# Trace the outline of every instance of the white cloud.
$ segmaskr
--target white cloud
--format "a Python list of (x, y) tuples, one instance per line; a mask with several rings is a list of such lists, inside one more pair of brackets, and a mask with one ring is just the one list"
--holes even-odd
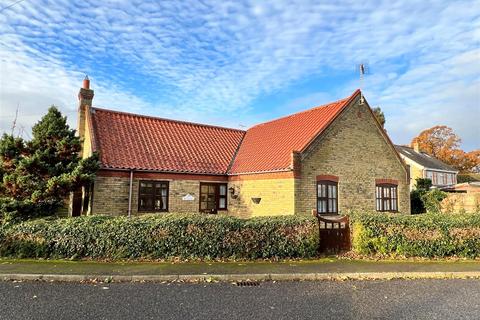
[[(324, 97), (338, 98), (350, 94), (358, 82), (340, 83), (324, 96), (325, 88), (316, 88), (306, 94), (290, 90), (291, 86), (312, 77), (339, 74), (353, 75), (353, 65), (367, 59), (373, 72), (366, 80), (366, 95), (372, 105), (380, 104), (387, 114), (387, 127), (397, 142), (405, 142), (420, 129), (438, 122), (450, 124), (463, 136), (466, 147), (479, 148), (478, 135), (472, 124), (479, 107), (478, 90), (480, 73), (478, 51), (480, 20), (475, 1), (436, 2), (402, 1), (378, 1), (370, 3), (351, 1), (323, 4), (316, 1), (166, 1), (158, 2), (136, 1), (30, 1), (20, 3), (0, 15), (1, 108), (0, 129), (8, 129), (8, 120), (19, 101), (23, 114), (42, 113), (52, 103), (58, 104), (73, 115), (79, 83), (84, 72), (90, 73), (96, 94), (95, 103), (105, 107), (192, 120), (237, 126), (241, 123), (248, 125), (296, 108), (293, 103), (316, 105), (327, 102)], [(290, 99), (268, 112), (254, 104), (261, 97), (289, 92)], [(35, 118), (22, 117), (25, 127)]]

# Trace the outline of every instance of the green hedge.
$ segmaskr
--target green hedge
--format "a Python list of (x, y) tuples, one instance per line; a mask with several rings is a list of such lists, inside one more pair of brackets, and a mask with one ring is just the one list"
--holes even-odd
[(359, 254), (376, 254), (413, 257), (446, 257), (453, 256), (475, 258), (480, 256), (480, 215), (447, 215), (441, 214), (405, 215), (399, 215), (371, 213), (372, 214), (355, 214), (351, 215), (352, 235), (352, 248)]
[(176, 257), (198, 259), (225, 259), (292, 258), (305, 258), (315, 256), (318, 248), (318, 230), (315, 218), (303, 217), (273, 217), (242, 219), (224, 216), (211, 216), (195, 214), (170, 214), (159, 216), (149, 216), (129, 218), (123, 217), (94, 216), (57, 219), (40, 219), (0, 228), (0, 256), (27, 258), (81, 258), (104, 259), (164, 259)]

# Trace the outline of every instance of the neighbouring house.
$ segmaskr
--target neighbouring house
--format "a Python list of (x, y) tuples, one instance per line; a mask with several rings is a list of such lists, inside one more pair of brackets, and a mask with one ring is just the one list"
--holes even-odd
[(359, 91), (344, 99), (254, 126), (246, 131), (215, 126), (153, 117), (91, 107), (94, 92), (86, 78), (79, 93), (78, 133), (83, 139), (83, 157), (98, 151), (102, 165), (93, 184), (74, 194), (72, 215), (89, 214), (132, 215), (157, 212), (195, 212), (218, 213), (242, 217), (277, 215), (310, 214), (313, 208), (322, 214), (339, 214), (353, 209), (410, 213), (409, 189), (406, 166)]
[(457, 178), (458, 170), (448, 165), (424, 152), (419, 149), (418, 143), (414, 143), (412, 147), (397, 145), (395, 147), (408, 166), (410, 174), (410, 188), (411, 190), (415, 189), (416, 179), (419, 178), (427, 178), (431, 180), (433, 188), (444, 188), (452, 186), (457, 183)]

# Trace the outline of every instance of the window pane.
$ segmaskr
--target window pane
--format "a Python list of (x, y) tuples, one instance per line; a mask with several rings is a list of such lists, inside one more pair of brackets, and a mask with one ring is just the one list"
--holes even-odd
[(319, 212), (324, 213), (328, 212), (327, 211), (327, 204), (326, 200), (320, 200), (319, 202), (320, 206), (319, 204), (319, 210), (320, 208)]
[(203, 202), (203, 200), (200, 204), (200, 208), (201, 210), (205, 210), (207, 206), (206, 202)]
[(332, 186), (332, 198), (336, 198), (337, 196), (337, 186)]
[(321, 197), (321, 185), (319, 184), (317, 184), (317, 198)]
[(161, 210), (163, 207), (162, 200), (161, 198), (157, 198), (155, 202), (155, 210)]
[(226, 199), (224, 198), (219, 198), (219, 208), (224, 209), (226, 208)]
[(334, 200), (330, 199), (328, 201), (328, 212), (331, 212), (329, 213), (333, 212), (333, 201)]
[(202, 185), (201, 188), (201, 193), (208, 193), (208, 185)]
[(227, 186), (225, 185), (220, 185), (219, 188), (219, 193), (221, 196), (225, 196), (227, 191)]
[(322, 195), (320, 196), (325, 197), (327, 197), (327, 188), (325, 187), (328, 187), (324, 184), (322, 184)]
[(332, 203), (332, 208), (331, 212), (333, 213), (337, 213), (336, 202), (334, 199)]

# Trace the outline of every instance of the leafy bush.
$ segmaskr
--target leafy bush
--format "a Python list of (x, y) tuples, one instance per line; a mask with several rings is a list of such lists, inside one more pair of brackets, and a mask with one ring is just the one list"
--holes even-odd
[(457, 181), (458, 183), (473, 182), (479, 182), (480, 180), (480, 173), (469, 173), (471, 174), (466, 173), (464, 174), (458, 174), (457, 177)]
[(425, 208), (427, 212), (432, 213), (441, 213), (441, 201), (447, 197), (447, 193), (437, 189), (433, 189), (421, 195), (421, 199)]
[(293, 216), (289, 217), (276, 217), (254, 218), (245, 220), (226, 216), (208, 216), (196, 214), (185, 215), (169, 214), (164, 216), (122, 217), (93, 216), (57, 219), (38, 219), (8, 226), (0, 227), (0, 256), (43, 258), (82, 258), (105, 259), (160, 259), (177, 257), (206, 259), (229, 258), (255, 259), (260, 258), (282, 258), (299, 257), (304, 258), (316, 255), (319, 241), (317, 223), (314, 218)]
[(428, 214), (416, 216), (408, 215), (393, 215), (373, 213), (368, 214), (352, 214), (351, 221), (353, 232), (352, 246), (354, 251), (361, 254), (375, 254), (426, 257), (442, 257), (455, 256), (473, 258), (480, 257), (480, 215), (446, 215)]
[(432, 183), (430, 179), (426, 178), (416, 178), (416, 189), (411, 191), (410, 197), (412, 214), (416, 214), (428, 212), (431, 213), (441, 213), (441, 204), (442, 200), (446, 198), (447, 194), (441, 190), (435, 189), (431, 189)]

